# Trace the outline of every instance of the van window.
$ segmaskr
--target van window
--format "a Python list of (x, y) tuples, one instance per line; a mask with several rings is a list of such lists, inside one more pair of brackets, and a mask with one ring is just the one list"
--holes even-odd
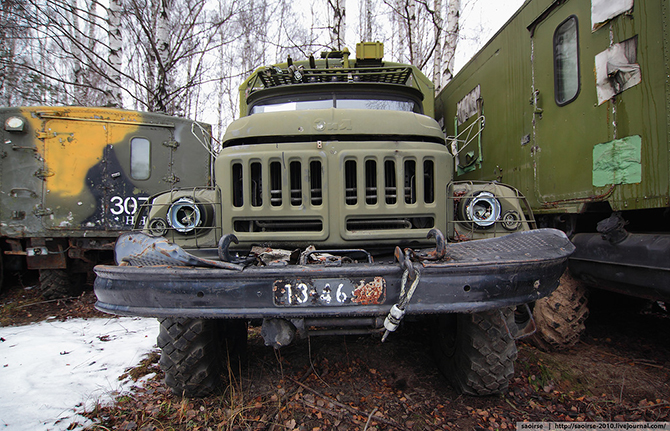
[(149, 178), (151, 173), (150, 155), (151, 145), (149, 139), (136, 137), (131, 139), (130, 166), (130, 173), (132, 178), (136, 180), (145, 180)]
[(579, 93), (580, 88), (579, 67), (578, 30), (578, 24), (577, 17), (573, 15), (559, 25), (555, 31), (553, 40), (554, 60), (555, 101), (560, 106), (566, 105), (576, 99)]

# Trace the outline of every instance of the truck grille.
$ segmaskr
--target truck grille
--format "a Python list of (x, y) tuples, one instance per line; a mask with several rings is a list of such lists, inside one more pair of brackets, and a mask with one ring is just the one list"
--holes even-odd
[[(301, 206), (303, 202), (303, 187), (307, 192), (306, 201), (313, 206), (317, 206), (323, 204), (322, 175), (322, 165), (320, 160), (313, 160), (306, 163), (302, 161), (293, 161), (289, 163), (287, 175), (282, 171), (282, 163), (278, 161), (269, 161), (269, 177), (264, 182), (263, 173), (263, 163), (256, 161), (250, 162), (248, 167), (250, 188), (248, 195), (249, 204), (253, 207), (263, 207), (263, 184), (269, 184), (269, 205), (277, 208), (284, 204), (285, 197), (282, 192), (284, 187), (282, 178), (288, 178), (287, 184), (289, 192), (286, 200), (292, 206)], [(232, 165), (233, 206), (239, 208), (243, 207), (245, 203), (244, 183), (244, 167), (242, 163), (237, 162)], [(307, 184), (303, 185), (303, 165), (308, 169), (308, 177)]]
[[(377, 180), (378, 176), (376, 160), (366, 160), (364, 166), (364, 184), (359, 184), (357, 180), (357, 160), (346, 160), (345, 165), (345, 201), (347, 205), (356, 205), (358, 201), (358, 188), (363, 186), (365, 191), (365, 203), (369, 205), (377, 204), (381, 192), (384, 202), (388, 205), (393, 205), (397, 203), (398, 195), (397, 178), (402, 176), (403, 190), (402, 198), (406, 204), (415, 204), (417, 200), (417, 173), (415, 160), (404, 160), (402, 173), (397, 171), (395, 160), (386, 160), (383, 164), (383, 184), (378, 184)], [(424, 192), (423, 203), (434, 203), (434, 162), (426, 159), (423, 163), (423, 188)]]
[(400, 155), (385, 148), (375, 148), (363, 151), (357, 149), (337, 151), (337, 157), (326, 158), (323, 152), (285, 151), (282, 158), (251, 153), (242, 156), (238, 153), (230, 162), (228, 173), (230, 180), (231, 228), (237, 233), (274, 232), (319, 233), (325, 235), (341, 229), (345, 238), (363, 233), (395, 230), (408, 232), (436, 227), (439, 208), (444, 208), (436, 203), (436, 159), (433, 151), (418, 151), (410, 155)]

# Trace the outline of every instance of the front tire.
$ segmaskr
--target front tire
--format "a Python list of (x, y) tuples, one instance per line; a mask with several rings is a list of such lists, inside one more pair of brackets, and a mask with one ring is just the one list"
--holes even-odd
[(158, 346), (161, 350), (160, 366), (165, 374), (165, 384), (177, 395), (182, 395), (188, 397), (201, 397), (209, 394), (218, 386), (220, 379), (220, 367), (217, 342), (215, 336), (215, 321), (200, 319), (177, 319), (165, 318), (160, 320), (160, 330), (157, 342)]
[(243, 358), (246, 347), (247, 333), (246, 321), (239, 320), (225, 320), (178, 318), (159, 319), (160, 330), (157, 342), (161, 352), (160, 366), (165, 374), (165, 383), (175, 394), (190, 397), (203, 397), (215, 391), (221, 383), (222, 365), (228, 364), (229, 369), (235, 370)]
[(469, 395), (482, 396), (498, 394), (505, 392), (514, 373), (514, 361), (518, 355), (515, 343), (507, 327), (514, 324), (514, 312), (510, 309), (494, 310), (470, 314), (454, 314), (438, 316), (438, 334), (435, 338), (434, 348), (438, 365), (441, 371), (458, 391)]

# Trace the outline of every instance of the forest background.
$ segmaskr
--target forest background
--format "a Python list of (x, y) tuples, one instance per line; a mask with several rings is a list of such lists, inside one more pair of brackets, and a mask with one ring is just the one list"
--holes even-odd
[(318, 57), (321, 51), (354, 47), (359, 41), (377, 41), (385, 43), (385, 60), (415, 64), (440, 88), (450, 80), (456, 69), (464, 64), (522, 4), (522, 0), (269, 0), (0, 0), (0, 106), (55, 105), (108, 106), (181, 116), (213, 124), (215, 136), (220, 136), (225, 128), (237, 115), (239, 85), (256, 67), (284, 61), (289, 56), (296, 60), (306, 59), (311, 53)]

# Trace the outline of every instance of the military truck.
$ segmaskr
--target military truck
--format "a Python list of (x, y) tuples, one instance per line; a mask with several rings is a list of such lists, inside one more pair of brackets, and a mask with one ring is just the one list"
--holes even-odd
[(157, 317), (160, 321), (158, 341), (167, 385), (176, 393), (195, 397), (212, 392), (219, 383), (222, 361), (238, 358), (246, 342), (248, 322), (259, 323), (266, 345), (281, 348), (299, 337), (334, 334), (383, 334), (382, 341), (397, 329), (405, 316), (430, 319), (435, 335), (435, 349), (440, 367), (458, 390), (477, 396), (506, 391), (516, 355), (515, 339), (534, 330), (527, 304), (553, 292), (573, 247), (565, 235), (556, 229), (531, 229), (533, 220), (523, 197), (517, 190), (496, 182), (452, 182), (453, 161), (434, 115), (433, 84), (414, 66), (384, 61), (381, 43), (358, 44), (355, 58), (346, 50), (259, 68), (240, 86), (240, 118), (227, 127), (215, 165), (215, 186), (170, 191), (150, 198), (139, 213), (148, 221), (136, 231), (120, 236), (115, 248), (117, 265), (97, 265), (95, 287), (98, 310), (124, 315)]
[(670, 300), (670, 177), (669, 160), (670, 105), (668, 15), (668, 2), (530, 0), (526, 2), (488, 44), (464, 67), (437, 97), (436, 117), (450, 137), (447, 142), (457, 159), (455, 175), (458, 180), (496, 180), (512, 184), (527, 196), (539, 225), (559, 228), (568, 234), (576, 246), (563, 284), (551, 298), (540, 302), (535, 317), (548, 345), (567, 347), (577, 340), (587, 314), (584, 284), (656, 301)]
[(93, 265), (102, 261), (113, 262), (113, 245), (120, 232), (130, 230), (133, 225), (133, 216), (139, 206), (149, 195), (177, 186), (198, 186), (211, 183), (211, 127), (188, 120), (163, 115), (116, 109), (83, 107), (24, 107), (20, 108), (0, 108), (2, 145), (0, 156), (0, 273), (4, 262), (13, 268), (38, 270), (44, 296), (57, 297), (69, 294), (75, 280), (92, 271)]

